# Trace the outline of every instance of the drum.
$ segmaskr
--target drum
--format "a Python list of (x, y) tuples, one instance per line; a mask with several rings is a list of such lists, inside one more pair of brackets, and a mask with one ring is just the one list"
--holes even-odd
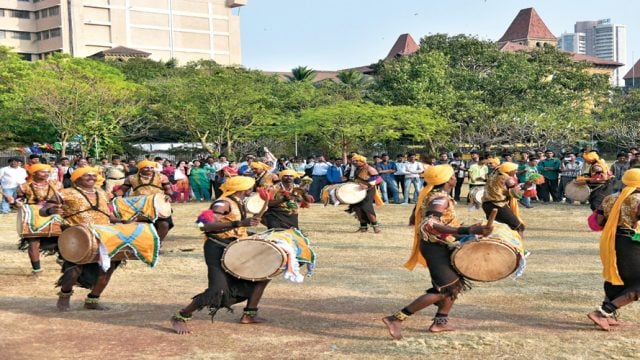
[(39, 216), (40, 205), (33, 205), (17, 203), (18, 204), (17, 225), (17, 232), (20, 238), (53, 237), (58, 237), (62, 232), (61, 227), (63, 220), (60, 216), (56, 215), (45, 217)]
[(112, 260), (140, 260), (153, 267), (157, 261), (159, 246), (159, 238), (152, 224), (144, 223), (131, 223), (129, 224), (92, 225), (79, 225), (70, 227), (63, 231), (59, 238), (58, 244), (60, 253), (65, 260), (78, 264), (84, 264), (100, 262), (100, 253), (104, 254)]
[(302, 283), (304, 276), (300, 270), (301, 264), (307, 264), (307, 277), (312, 275), (316, 260), (315, 252), (311, 249), (309, 239), (299, 230), (294, 228), (286, 230), (273, 229), (245, 238), (236, 240), (227, 246), (222, 257), (222, 268), (235, 277), (246, 280), (259, 281), (273, 278), (284, 271), (284, 279)]
[(469, 195), (470, 200), (472, 205), (474, 205), (479, 208), (482, 204), (482, 200), (485, 191), (484, 186), (479, 186), (471, 188)]
[(223, 269), (233, 276), (242, 279), (252, 281), (261, 281), (273, 278), (281, 273), (287, 261), (287, 256), (284, 250), (271, 241), (264, 240), (258, 237), (238, 239), (230, 243), (225, 249), (222, 258), (222, 265)]
[(510, 229), (507, 225), (499, 223), (494, 223), (494, 232), (489, 237), (476, 239), (466, 242), (452, 253), (451, 262), (454, 268), (464, 276), (472, 280), (487, 282), (496, 281), (504, 278), (515, 272), (518, 268), (524, 252), (520, 238), (518, 233)]
[(261, 198), (259, 193), (256, 192), (247, 197), (245, 201), (245, 205), (247, 212), (251, 213), (252, 214), (259, 214), (263, 209), (265, 205), (265, 200)]
[(591, 192), (587, 184), (578, 185), (575, 180), (566, 185), (564, 191), (566, 197), (574, 201), (580, 202), (584, 202), (588, 200)]
[(147, 195), (128, 197), (115, 197), (112, 201), (113, 212), (117, 217), (126, 221), (138, 220), (143, 221), (147, 220), (154, 221), (158, 218), (167, 218), (171, 216), (172, 212), (171, 204), (169, 200), (169, 197), (163, 194), (155, 194), (151, 195)]
[(330, 202), (334, 205), (336, 200), (335, 197), (335, 190), (341, 186), (343, 184), (332, 184), (325, 186), (321, 191), (321, 202), (322, 202), (324, 206), (327, 206)]
[(352, 182), (341, 184), (336, 190), (336, 197), (341, 203), (350, 204), (356, 204), (363, 201), (367, 195), (367, 189), (363, 189), (359, 184)]

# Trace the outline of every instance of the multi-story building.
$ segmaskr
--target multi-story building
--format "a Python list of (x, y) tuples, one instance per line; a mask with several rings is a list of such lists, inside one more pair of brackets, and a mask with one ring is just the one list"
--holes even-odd
[(558, 48), (562, 50), (574, 53), (581, 54), (586, 54), (586, 33), (563, 33), (558, 39)]
[(585, 36), (585, 44), (586, 50), (585, 54), (595, 56), (595, 28), (597, 25), (597, 21), (580, 21), (575, 23), (574, 28), (574, 33), (583, 33)]
[(192, 60), (210, 59), (224, 65), (241, 64), (240, 33), (239, 16), (233, 12), (233, 8), (245, 5), (248, 0), (85, 0), (81, 1), (61, 0), (0, 0), (0, 44), (12, 47), (26, 59), (31, 60), (40, 59), (54, 52), (63, 52), (79, 57), (84, 57), (119, 46), (133, 48), (150, 53), (150, 58), (157, 60), (177, 59), (180, 65)]

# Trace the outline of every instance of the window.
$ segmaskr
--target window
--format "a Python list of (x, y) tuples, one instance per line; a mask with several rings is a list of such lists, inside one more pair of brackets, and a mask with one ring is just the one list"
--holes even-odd
[(18, 53), (20, 57), (24, 60), (28, 61), (32, 61), (32, 57), (31, 54), (25, 53)]
[(45, 31), (41, 32), (42, 36), (42, 40), (45, 40), (50, 38), (50, 36), (49, 31)]
[(41, 40), (41, 32), (37, 32), (39, 33), (35, 33), (35, 40), (37, 41)]
[(50, 37), (60, 37), (61, 35), (61, 29), (59, 28), (55, 28), (57, 29), (52, 29), (49, 31), (50, 35)]
[(15, 10), (11, 10), (11, 17), (26, 19), (29, 19), (30, 17), (30, 12), (28, 11)]
[(60, 14), (60, 7), (56, 6), (48, 9), (48, 15), (51, 16), (55, 16)]
[(0, 39), (5, 39), (6, 37), (6, 32), (4, 31), (0, 31)]
[(5, 13), (5, 10), (4, 9), (0, 9), (0, 17), (4, 17)]
[(40, 13), (39, 11), (35, 11), (34, 14), (34, 16), (36, 20), (40, 18)]
[(28, 2), (31, 0), (18, 0), (18, 2)]
[(26, 40), (31, 40), (31, 33), (27, 32), (13, 32), (12, 37), (13, 39)]
[(48, 10), (46, 9), (39, 11), (40, 15), (41, 18), (45, 18), (48, 17)]

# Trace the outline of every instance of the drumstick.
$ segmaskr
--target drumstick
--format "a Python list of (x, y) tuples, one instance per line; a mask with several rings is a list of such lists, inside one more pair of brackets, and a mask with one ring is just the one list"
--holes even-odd
[(260, 212), (256, 215), (258, 218), (262, 218), (262, 217), (267, 210), (268, 208), (269, 200), (267, 199), (264, 204)]
[(494, 208), (491, 212), (488, 218), (487, 224), (486, 225), (487, 227), (491, 227), (497, 215), (498, 209), (496, 208)]

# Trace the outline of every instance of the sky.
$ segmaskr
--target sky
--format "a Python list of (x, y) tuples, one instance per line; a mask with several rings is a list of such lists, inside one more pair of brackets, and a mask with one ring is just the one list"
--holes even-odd
[(627, 59), (623, 74), (640, 56), (640, 1), (634, 0), (412, 0), (248, 0), (246, 5), (235, 10), (240, 17), (241, 27), (242, 65), (247, 68), (268, 71), (288, 71), (298, 66), (306, 66), (315, 70), (337, 70), (371, 64), (385, 57), (398, 37), (404, 33), (409, 33), (417, 43), (421, 37), (431, 34), (444, 33), (451, 35), (464, 34), (474, 35), (481, 39), (496, 41), (501, 37), (521, 9), (533, 7), (554, 35), (559, 36), (565, 32), (573, 32), (575, 22), (610, 18), (613, 23), (627, 25)]

